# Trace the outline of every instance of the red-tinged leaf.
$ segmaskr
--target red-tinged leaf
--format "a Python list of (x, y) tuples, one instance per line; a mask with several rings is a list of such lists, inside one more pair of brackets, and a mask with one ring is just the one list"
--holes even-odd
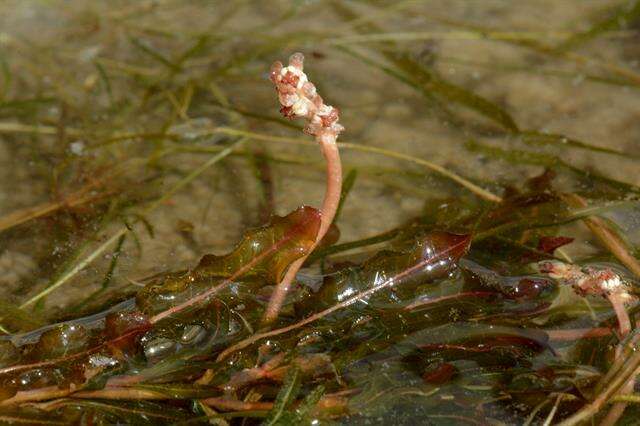
[(540, 352), (547, 348), (546, 336), (533, 336), (533, 337), (513, 335), (496, 335), (455, 343), (440, 343), (420, 345), (421, 350), (431, 352), (437, 352), (448, 355), (453, 359), (457, 358), (464, 354), (499, 352), (511, 354), (518, 357), (524, 357), (528, 351), (535, 353)]
[[(390, 279), (400, 272), (424, 263), (423, 267), (417, 267), (404, 282), (423, 282), (438, 279), (455, 267), (460, 257), (468, 250), (470, 240), (469, 236), (440, 232), (433, 232), (415, 240), (412, 246), (404, 250), (383, 250), (364, 262), (360, 267), (351, 264), (345, 263), (339, 273), (331, 274), (325, 278), (322, 286), (318, 292), (311, 293), (296, 305), (296, 309), (301, 312), (316, 309), (319, 302), (326, 306), (333, 304), (343, 298), (345, 294), (354, 294), (363, 289), (373, 287)], [(429, 261), (443, 252), (447, 254), (433, 263)]]
[(537, 249), (542, 252), (546, 253), (551, 254), (557, 249), (574, 241), (574, 238), (560, 236), (556, 237), (544, 236), (539, 238)]
[(339, 228), (333, 222), (329, 227), (325, 235), (320, 241), (316, 247), (316, 251), (323, 248), (329, 247), (337, 243), (340, 238), (341, 234)]
[(290, 264), (297, 259), (306, 255), (314, 244), (320, 224), (320, 212), (313, 208), (304, 206), (284, 217), (274, 216), (269, 225), (249, 231), (232, 252), (224, 256), (205, 255), (194, 270), (167, 275), (158, 282), (152, 282), (137, 294), (136, 301), (139, 308), (145, 313), (166, 311), (172, 309), (176, 312), (210, 295), (227, 280), (235, 280), (240, 279), (257, 281), (259, 285), (272, 284), (279, 282)]
[(38, 360), (52, 359), (80, 352), (86, 348), (88, 344), (89, 336), (85, 328), (79, 325), (64, 324), (47, 331), (43, 333), (28, 355), (28, 359)]
[(552, 190), (552, 184), (557, 174), (556, 172), (551, 169), (547, 168), (544, 171), (544, 172), (527, 180), (527, 185), (533, 193), (548, 191)]
[(43, 333), (37, 343), (28, 347), (25, 364), (11, 365), (0, 369), (0, 383), (12, 379), (13, 373), (35, 375), (30, 387), (40, 387), (38, 372), (44, 368), (63, 376), (72, 370), (82, 373), (90, 355), (108, 349), (117, 352), (134, 341), (154, 324), (164, 318), (171, 316), (203, 301), (233, 280), (248, 276), (278, 280), (292, 261), (307, 254), (313, 245), (320, 225), (320, 211), (307, 207), (303, 207), (284, 217), (275, 217), (270, 225), (250, 232), (231, 254), (222, 257), (206, 256), (194, 270), (183, 273), (171, 274), (158, 285), (154, 283), (144, 288), (137, 297), (138, 306), (152, 312), (161, 311), (151, 319), (141, 312), (115, 313), (107, 316), (104, 331), (96, 344), (89, 346), (89, 336), (83, 327), (66, 324)]
[(423, 374), (423, 379), (426, 383), (434, 385), (441, 385), (450, 381), (458, 372), (457, 368), (453, 365), (449, 363), (440, 363), (433, 367), (428, 369)]
[(120, 350), (133, 346), (136, 342), (139, 335), (148, 330), (150, 326), (148, 317), (137, 311), (122, 311), (108, 314), (105, 319), (104, 335), (110, 340), (109, 345), (112, 350), (116, 348)]
[[(139, 312), (124, 311), (107, 315), (105, 319), (105, 328), (98, 333), (90, 332), (80, 325), (69, 323), (63, 324), (43, 332), (35, 343), (27, 343), (17, 348), (9, 342), (0, 345), (0, 352), (5, 351), (14, 357), (11, 363), (0, 363), (0, 387), (13, 386), (21, 391), (52, 385), (65, 386), (72, 382), (78, 384), (89, 378), (88, 371), (94, 372), (116, 366), (117, 360), (111, 357), (112, 353), (121, 354), (121, 350), (134, 344), (140, 336), (150, 329), (151, 325), (147, 317)], [(90, 360), (91, 355), (97, 355), (98, 359)], [(4, 356), (0, 353), (0, 361), (5, 361)]]
[(279, 245), (278, 249), (253, 266), (244, 276), (258, 276), (266, 279), (271, 283), (279, 282), (290, 264), (295, 260), (306, 255), (314, 243), (320, 226), (320, 212), (313, 208), (304, 206), (284, 217), (274, 216), (269, 225), (248, 232), (244, 238), (232, 252), (223, 256), (205, 255), (200, 262), (195, 271), (198, 274), (210, 276), (228, 277), (262, 253), (277, 244)]
[(257, 333), (229, 347), (218, 355), (217, 361), (221, 361), (233, 353), (249, 346), (267, 337), (271, 337), (298, 329), (328, 316), (350, 306), (359, 300), (364, 300), (380, 291), (391, 287), (403, 285), (417, 276), (437, 270), (439, 264), (451, 266), (453, 260), (457, 260), (466, 253), (470, 246), (471, 239), (470, 235), (460, 235), (443, 232), (434, 232), (421, 239), (417, 246), (419, 250), (414, 250), (414, 256), (409, 257), (414, 261), (402, 260), (399, 264), (405, 265), (394, 274), (379, 275), (366, 290), (357, 292), (349, 297), (339, 297), (339, 302), (292, 325), (262, 333)]
[[(412, 278), (435, 279), (448, 272), (467, 251), (470, 245), (471, 239), (469, 235), (462, 235), (438, 231), (434, 231), (418, 239), (412, 248), (407, 251), (394, 252), (390, 251), (382, 251), (363, 264), (363, 271), (366, 276), (375, 276), (378, 282), (393, 274), (424, 262), (424, 267), (418, 269), (412, 274)], [(435, 263), (431, 263), (430, 259), (443, 253), (447, 253)]]

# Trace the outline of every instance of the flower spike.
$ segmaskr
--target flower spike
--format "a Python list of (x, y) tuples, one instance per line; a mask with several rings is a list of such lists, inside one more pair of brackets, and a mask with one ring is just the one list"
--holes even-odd
[[(339, 109), (325, 103), (317, 91), (315, 86), (303, 71), (304, 57), (301, 53), (294, 53), (289, 59), (289, 64), (285, 67), (279, 60), (271, 66), (270, 78), (276, 89), (281, 107), (280, 112), (289, 119), (301, 118), (306, 120), (304, 132), (314, 137), (319, 144), (326, 160), (326, 170), (327, 178), (325, 195), (321, 211), (321, 225), (315, 243), (310, 252), (314, 249), (327, 232), (335, 215), (339, 202), (342, 183), (342, 169), (336, 141), (338, 136), (345, 128), (339, 124)], [(294, 280), (297, 272), (306, 260), (306, 256), (291, 264), (284, 278), (277, 286), (272, 295), (263, 319), (266, 324), (276, 319), (291, 284)]]

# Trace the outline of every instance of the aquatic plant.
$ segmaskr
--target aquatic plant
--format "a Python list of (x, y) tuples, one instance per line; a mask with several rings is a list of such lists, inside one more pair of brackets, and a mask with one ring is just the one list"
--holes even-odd
[[(294, 53), (289, 60), (289, 65), (285, 68), (279, 61), (273, 64), (270, 77), (276, 88), (281, 106), (280, 112), (289, 119), (302, 118), (307, 120), (304, 130), (307, 134), (314, 136), (320, 146), (326, 162), (326, 190), (321, 210), (321, 224), (316, 241), (316, 246), (327, 233), (338, 209), (342, 184), (342, 169), (338, 147), (336, 143), (337, 137), (345, 129), (338, 123), (339, 113), (335, 107), (325, 104), (322, 98), (317, 92), (313, 83), (309, 81), (303, 70), (304, 56), (300, 53)], [(269, 302), (264, 318), (264, 322), (269, 323), (276, 318), (287, 293), (306, 257), (303, 257), (292, 264), (283, 279), (278, 284)]]
[[(115, 8), (107, 3), (48, 2), (32, 12), (27, 1), (0, 5), (0, 194), (0, 423), (41, 424), (533, 424), (632, 423), (639, 413), (636, 373), (640, 367), (638, 319), (638, 186), (632, 136), (638, 133), (634, 107), (640, 80), (634, 65), (640, 2), (613, 0), (590, 5), (569, 1), (561, 14), (528, 3), (456, 7), (455, 2), (222, 2), (211, 9), (188, 2), (142, 2)], [(314, 84), (307, 81), (301, 53), (266, 70), (273, 59), (292, 51), (305, 51)], [(320, 208), (297, 205), (324, 192)], [(269, 79), (275, 86), (283, 117), (277, 115)], [(550, 17), (542, 32), (535, 16)], [(315, 88), (343, 110), (325, 104)]]

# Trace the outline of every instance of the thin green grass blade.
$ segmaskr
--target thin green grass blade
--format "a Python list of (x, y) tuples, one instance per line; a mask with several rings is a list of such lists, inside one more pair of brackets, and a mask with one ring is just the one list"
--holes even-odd
[[(595, 65), (601, 70), (607, 73), (604, 77), (609, 79), (613, 75), (621, 80), (620, 84), (628, 86), (640, 86), (640, 75), (630, 68), (611, 63), (593, 56), (585, 56), (569, 51), (559, 50), (552, 46), (533, 39), (511, 39), (507, 38), (501, 39), (499, 38), (494, 40), (528, 49), (539, 54), (554, 58), (559, 58), (576, 65), (581, 71), (587, 71)], [(493, 28), (462, 22), (448, 18), (443, 18), (430, 14), (429, 18), (433, 19), (438, 22), (458, 28), (463, 28), (469, 31), (473, 31), (483, 38), (491, 40), (491, 34), (495, 32)]]
[(0, 73), (2, 76), (2, 82), (0, 85), (0, 102), (4, 99), (11, 85), (12, 79), (12, 74), (8, 63), (6, 60), (2, 51), (0, 51)]
[[(43, 290), (22, 304), (19, 308), (23, 308), (37, 302), (64, 284), (96, 259), (112, 245), (129, 232), (130, 228), (126, 224), (104, 242), (92, 251), (85, 257), (80, 258), (48, 286)], [(246, 140), (246, 138), (241, 138), (220, 152), (214, 155), (206, 162), (194, 170), (182, 179), (159, 198), (153, 202), (143, 211), (143, 215), (155, 209), (187, 185), (206, 170), (224, 158), (232, 153), (234, 149), (242, 145)]]
[(136, 38), (130, 37), (129, 39), (132, 45), (137, 48), (142, 52), (168, 68), (173, 72), (177, 72), (181, 70), (180, 66), (169, 59), (164, 55), (160, 52), (147, 44)]
[(0, 301), (0, 323), (2, 323), (5, 329), (9, 329), (12, 331), (18, 331), (23, 332), (35, 329), (45, 324), (44, 319), (32, 312), (26, 312), (21, 308), (16, 306), (12, 303), (4, 301)]
[(357, 169), (351, 169), (347, 174), (343, 181), (339, 203), (334, 218), (334, 222), (337, 222), (339, 218), (346, 199), (348, 196), (354, 185), (358, 175)]
[(565, 146), (589, 151), (602, 153), (619, 156), (625, 158), (640, 158), (640, 156), (624, 152), (609, 148), (592, 145), (561, 135), (544, 133), (533, 131), (523, 131), (518, 134), (517, 138), (526, 144), (549, 145)]
[(300, 424), (306, 424), (311, 422), (309, 418), (311, 415), (313, 410), (324, 394), (325, 390), (324, 386), (320, 385), (308, 394), (296, 409), (296, 421)]
[(113, 105), (113, 95), (111, 82), (109, 78), (108, 74), (104, 67), (101, 65), (99, 61), (94, 61), (94, 65), (103, 84), (110, 101)]
[(418, 63), (407, 55), (405, 54), (393, 59), (394, 64), (404, 71), (423, 91), (427, 91), (444, 98), (449, 101), (466, 107), (476, 112), (498, 124), (505, 129), (514, 132), (518, 132), (518, 127), (513, 119), (505, 110), (486, 99), (473, 93), (462, 87), (449, 82), (443, 79), (427, 69), (422, 65)]
[(556, 49), (560, 51), (565, 51), (575, 49), (586, 43), (603, 35), (609, 32), (624, 30), (628, 28), (640, 19), (640, 0), (633, 0), (628, 2), (622, 7), (618, 8), (611, 16), (593, 25), (589, 30), (575, 34), (560, 44)]
[(472, 152), (481, 153), (485, 155), (503, 160), (515, 164), (524, 164), (544, 166), (550, 168), (561, 168), (574, 174), (582, 178), (589, 179), (603, 183), (626, 193), (631, 192), (636, 193), (640, 193), (640, 187), (629, 183), (619, 181), (602, 175), (592, 171), (586, 171), (568, 163), (556, 156), (549, 154), (510, 149), (508, 150), (480, 143), (476, 141), (471, 140), (465, 143), (465, 147)]
[(300, 372), (298, 368), (292, 366), (288, 371), (285, 377), (283, 385), (277, 396), (269, 416), (264, 423), (265, 426), (271, 426), (288, 424), (283, 418), (286, 410), (294, 401), (300, 390)]
[[(526, 65), (514, 63), (498, 62), (490, 62), (470, 60), (456, 57), (446, 57), (440, 56), (439, 61), (443, 63), (447, 63), (474, 68), (472, 69), (483, 68), (488, 69), (494, 72), (498, 71), (503, 72), (518, 72), (544, 76), (555, 77), (575, 81), (577, 76), (575, 72), (555, 68), (543, 67), (533, 67)], [(631, 85), (624, 79), (613, 76), (603, 76), (587, 72), (580, 72), (579, 77), (585, 81), (588, 82), (640, 90), (639, 85)]]
[[(452, 103), (458, 104), (478, 113), (508, 131), (515, 132), (519, 129), (514, 120), (506, 111), (490, 101), (446, 80), (427, 69), (405, 53), (398, 54), (395, 45), (387, 43), (385, 47), (377, 51), (398, 69), (396, 70), (381, 66), (375, 62), (367, 62), (371, 65), (377, 66), (381, 70), (418, 90), (431, 101), (435, 96)], [(350, 21), (356, 18), (357, 14), (350, 9), (344, 2), (332, 2), (335, 10), (345, 21)], [(380, 28), (369, 23), (356, 26), (359, 33), (382, 32)], [(337, 46), (342, 50), (362, 60), (362, 55), (354, 55), (354, 51), (343, 46)]]

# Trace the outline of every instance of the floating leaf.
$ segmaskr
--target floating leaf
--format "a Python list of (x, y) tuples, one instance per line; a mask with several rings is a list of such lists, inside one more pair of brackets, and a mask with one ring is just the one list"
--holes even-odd
[(34, 357), (37, 360), (42, 360), (53, 359), (75, 354), (83, 350), (88, 346), (89, 340), (89, 335), (86, 329), (80, 325), (64, 324), (49, 330), (42, 334), (37, 343), (33, 348), (29, 355)]
[(315, 241), (320, 222), (320, 212), (310, 207), (302, 207), (284, 217), (275, 216), (269, 225), (249, 232), (232, 252), (226, 256), (204, 255), (194, 272), (198, 275), (205, 276), (228, 277), (271, 247), (278, 245), (278, 250), (263, 258), (251, 268), (245, 277), (259, 276), (272, 283), (279, 282), (290, 263), (306, 254)]
[(222, 279), (227, 279), (243, 271), (241, 278), (245, 280), (261, 280), (260, 285), (279, 282), (287, 268), (295, 260), (304, 256), (313, 245), (320, 225), (320, 212), (310, 207), (302, 207), (284, 217), (275, 216), (269, 225), (248, 232), (244, 238), (232, 252), (223, 256), (205, 255), (194, 270), (169, 275), (163, 278), (160, 283), (153, 282), (140, 291), (136, 297), (138, 305), (146, 312), (157, 312), (186, 301), (210, 289)]
[[(363, 290), (373, 288), (392, 279), (399, 273), (424, 262), (424, 268), (415, 268), (410, 276), (394, 291), (411, 293), (406, 287), (411, 283), (422, 283), (434, 280), (441, 277), (453, 269), (460, 258), (469, 248), (470, 237), (466, 235), (460, 235), (443, 232), (431, 232), (422, 237), (416, 238), (413, 244), (403, 249), (395, 250), (383, 250), (364, 262), (358, 267), (348, 266), (338, 273), (334, 273), (327, 277), (319, 291), (302, 300), (295, 308), (301, 312), (312, 309), (321, 301), (323, 305), (328, 306), (345, 300), (349, 297)], [(427, 261), (433, 256), (444, 252), (448, 253), (433, 265)]]

